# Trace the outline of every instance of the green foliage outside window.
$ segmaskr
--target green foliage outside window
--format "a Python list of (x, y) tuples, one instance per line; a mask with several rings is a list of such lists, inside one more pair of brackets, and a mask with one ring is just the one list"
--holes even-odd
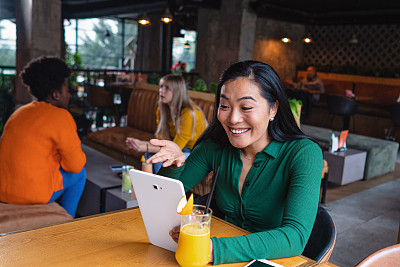
[[(72, 55), (79, 55), (79, 58), (70, 60), (81, 64), (74, 64), (87, 68), (100, 68), (109, 67), (116, 68), (120, 67), (120, 60), (124, 57), (128, 56), (133, 57), (135, 53), (135, 46), (136, 42), (128, 41), (137, 39), (137, 25), (135, 22), (118, 20), (112, 19), (86, 19), (77, 21), (78, 27), (78, 40), (70, 40), (68, 44), (71, 48), (78, 43), (78, 49), (70, 49), (79, 52)], [(67, 31), (74, 33), (72, 35), (76, 34), (75, 29), (73, 24)], [(124, 44), (122, 44), (123, 38), (122, 40), (123, 26), (125, 35)], [(124, 46), (122, 50), (122, 45)]]

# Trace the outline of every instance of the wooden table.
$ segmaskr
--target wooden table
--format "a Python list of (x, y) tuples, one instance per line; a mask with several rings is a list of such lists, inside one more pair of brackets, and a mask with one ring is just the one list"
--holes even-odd
[[(133, 208), (74, 220), (70, 222), (0, 237), (0, 266), (124, 266), (178, 266), (174, 257), (174, 253), (150, 244), (144, 226), (139, 209)], [(239, 236), (247, 233), (246, 231), (213, 217), (212, 221), (211, 236)], [(285, 266), (316, 266), (316, 262), (303, 256), (294, 257), (274, 260), (273, 261)], [(247, 263), (226, 264), (222, 266), (243, 266)], [(335, 266), (327, 264), (323, 266)]]

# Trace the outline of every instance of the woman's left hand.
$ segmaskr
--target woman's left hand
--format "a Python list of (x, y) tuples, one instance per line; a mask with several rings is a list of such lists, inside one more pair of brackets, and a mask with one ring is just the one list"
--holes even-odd
[(176, 165), (177, 167), (181, 167), (185, 161), (186, 157), (184, 153), (183, 153), (178, 145), (172, 141), (166, 140), (151, 139), (150, 144), (160, 147), (160, 151), (158, 152), (147, 160), (146, 159), (146, 163), (155, 163), (164, 162), (162, 166), (167, 167), (172, 165)]
[(169, 233), (169, 234), (173, 240), (177, 243), (178, 243), (180, 231), (180, 226), (175, 226), (177, 227), (172, 228)]

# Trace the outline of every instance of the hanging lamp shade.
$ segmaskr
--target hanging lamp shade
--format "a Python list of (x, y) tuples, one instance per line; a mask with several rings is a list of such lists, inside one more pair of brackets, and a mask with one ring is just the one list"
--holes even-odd
[(288, 37), (284, 37), (280, 40), (284, 43), (290, 43), (291, 41), (292, 40)]
[(167, 8), (161, 18), (161, 21), (165, 23), (166, 24), (167, 24), (173, 21), (173, 18), (171, 13), (169, 9), (170, 8)]
[(139, 19), (138, 22), (139, 23), (144, 26), (147, 25), (151, 24), (150, 23), (150, 21), (145, 12)]
[(303, 40), (304, 43), (311, 43), (312, 41), (311, 35), (309, 34), (307, 34)]
[(190, 49), (190, 47), (191, 47), (189, 42), (187, 40), (185, 44), (184, 45), (185, 50), (186, 49)]

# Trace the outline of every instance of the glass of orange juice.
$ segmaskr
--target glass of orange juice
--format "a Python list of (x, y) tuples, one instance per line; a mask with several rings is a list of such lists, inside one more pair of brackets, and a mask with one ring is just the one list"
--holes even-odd
[(212, 212), (210, 208), (208, 213), (205, 213), (206, 207), (201, 205), (193, 205), (193, 212), (189, 215), (181, 215), (181, 225), (177, 250), (176, 249), (175, 257), (180, 266), (185, 267), (198, 267), (207, 265), (210, 259), (210, 232)]

